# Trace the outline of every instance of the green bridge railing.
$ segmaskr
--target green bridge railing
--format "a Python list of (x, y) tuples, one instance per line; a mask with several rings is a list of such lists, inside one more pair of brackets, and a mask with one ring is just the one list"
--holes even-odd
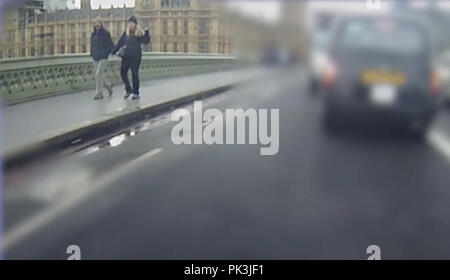
[[(59, 55), (28, 58), (6, 59), (0, 60), (0, 89), (3, 105), (9, 105), (49, 96), (95, 88), (95, 81), (93, 73), (92, 60), (88, 54), (75, 54), (71, 55)], [(169, 77), (224, 70), (229, 70), (236, 66), (237, 61), (235, 57), (224, 55), (177, 53), (144, 53), (139, 74), (142, 81), (156, 78)], [(108, 80), (115, 84), (121, 83), (120, 74), (120, 57), (111, 57), (106, 71)]]

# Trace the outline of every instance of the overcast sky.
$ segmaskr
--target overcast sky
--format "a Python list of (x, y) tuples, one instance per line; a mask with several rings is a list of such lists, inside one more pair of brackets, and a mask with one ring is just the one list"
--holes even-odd
[[(230, 8), (238, 10), (245, 14), (263, 19), (269, 21), (274, 21), (278, 18), (279, 12), (279, 1), (255, 0), (244, 1), (242, 0), (232, 0), (227, 3)], [(134, 0), (91, 0), (92, 8), (97, 9), (100, 5), (105, 8), (109, 8), (112, 4), (114, 7), (123, 7), (124, 3), (128, 7), (134, 6)], [(69, 8), (79, 8), (80, 4), (80, 0), (68, 0), (68, 4)]]
[[(230, 8), (240, 12), (246, 15), (251, 16), (271, 22), (275, 21), (279, 18), (280, 8), (280, 1), (289, 1), (287, 0), (228, 0), (227, 4)], [(310, 11), (315, 10), (322, 10), (320, 9), (339, 11), (374, 12), (366, 8), (366, 0), (355, 1), (355, 0), (348, 1), (342, 0), (340, 1), (312, 0), (307, 1)], [(135, 0), (91, 0), (91, 4), (94, 9), (99, 8), (100, 5), (105, 8), (114, 7), (123, 7), (124, 3), (128, 7), (133, 7)], [(69, 8), (75, 8), (80, 6), (80, 0), (68, 0), (68, 4)], [(426, 6), (431, 1), (427, 0), (415, 0), (415, 6)], [(438, 1), (440, 8), (450, 8), (450, 1)], [(389, 7), (388, 0), (382, 0), (384, 10)], [(226, 1), (224, 0), (215, 0), (218, 1)]]

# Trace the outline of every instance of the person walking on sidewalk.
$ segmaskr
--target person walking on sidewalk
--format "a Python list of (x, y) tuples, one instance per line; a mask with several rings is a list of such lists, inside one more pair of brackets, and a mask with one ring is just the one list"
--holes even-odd
[[(126, 100), (132, 93), (132, 99), (139, 99), (139, 89), (140, 85), (139, 76), (139, 70), (142, 54), (141, 44), (150, 44), (150, 32), (148, 27), (144, 31), (138, 26), (136, 17), (132, 16), (128, 20), (127, 30), (122, 35), (113, 51), (115, 53), (122, 57), (120, 74), (125, 86), (126, 93), (124, 97)], [(128, 77), (128, 70), (131, 69), (133, 86), (132, 88)]]
[(93, 64), (95, 77), (96, 81), (96, 94), (94, 98), (96, 100), (104, 98), (103, 97), (102, 91), (105, 87), (108, 91), (110, 97), (112, 94), (112, 84), (108, 83), (105, 79), (105, 72), (108, 58), (114, 48), (114, 44), (112, 40), (109, 32), (103, 27), (103, 23), (100, 17), (96, 17), (94, 24), (94, 30), (91, 35), (91, 56), (93, 60)]

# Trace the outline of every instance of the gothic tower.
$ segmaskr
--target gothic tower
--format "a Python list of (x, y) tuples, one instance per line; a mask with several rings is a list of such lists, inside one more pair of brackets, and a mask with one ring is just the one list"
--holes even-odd
[(80, 0), (80, 8), (83, 10), (89, 10), (91, 9), (91, 5), (90, 0)]

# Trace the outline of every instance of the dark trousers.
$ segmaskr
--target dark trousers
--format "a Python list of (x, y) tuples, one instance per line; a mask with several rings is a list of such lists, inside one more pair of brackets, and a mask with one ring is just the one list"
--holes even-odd
[[(130, 93), (139, 94), (139, 88), (140, 84), (139, 77), (139, 69), (141, 61), (141, 57), (135, 58), (131, 58), (125, 57), (122, 59), (121, 66), (121, 72), (120, 70), (121, 77), (125, 85), (125, 89), (127, 93)], [(128, 70), (131, 69), (132, 75), (133, 88), (131, 88), (130, 82), (128, 78)]]

